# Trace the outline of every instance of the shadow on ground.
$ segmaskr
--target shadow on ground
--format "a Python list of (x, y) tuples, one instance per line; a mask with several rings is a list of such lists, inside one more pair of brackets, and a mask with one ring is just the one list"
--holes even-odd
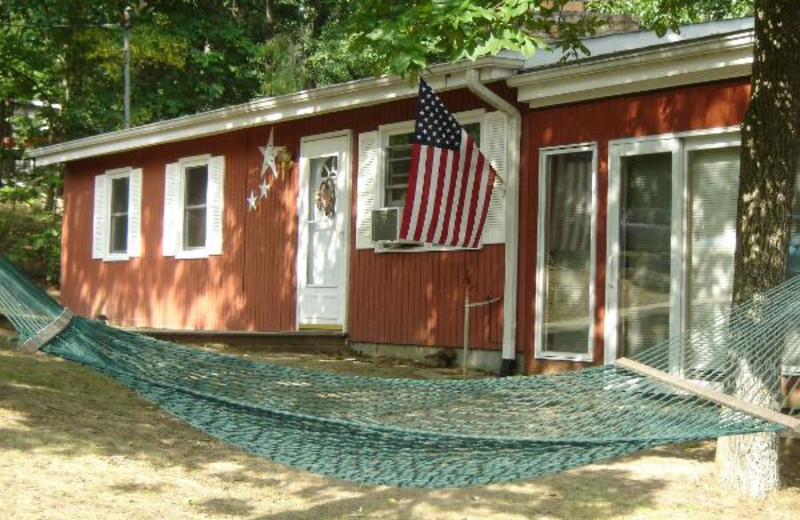
[[(414, 519), (419, 518), (620, 518), (654, 506), (657, 496), (670, 482), (657, 472), (641, 473), (627, 468), (645, 456), (705, 462), (713, 458), (713, 443), (665, 447), (625, 459), (626, 463), (585, 468), (526, 482), (452, 490), (417, 490), (357, 485), (299, 472), (250, 455), (183, 424), (113, 381), (86, 368), (44, 355), (31, 356), (0, 347), (0, 452), (46, 453), (48, 460), (77, 459), (88, 455), (102, 458), (107, 466), (131, 460), (145, 464), (157, 477), (177, 470), (195, 480), (199, 490), (189, 506), (197, 518), (244, 518), (266, 520), (372, 518)], [(112, 481), (104, 486), (108, 494), (157, 501), (171, 493), (172, 482), (143, 483), (133, 476), (128, 482)], [(785, 474), (789, 487), (800, 487), (800, 445), (785, 443)]]

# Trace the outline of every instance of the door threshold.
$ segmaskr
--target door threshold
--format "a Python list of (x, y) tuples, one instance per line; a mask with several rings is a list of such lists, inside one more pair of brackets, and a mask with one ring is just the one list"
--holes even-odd
[(334, 331), (343, 332), (343, 326), (336, 324), (298, 324), (298, 331), (309, 330)]

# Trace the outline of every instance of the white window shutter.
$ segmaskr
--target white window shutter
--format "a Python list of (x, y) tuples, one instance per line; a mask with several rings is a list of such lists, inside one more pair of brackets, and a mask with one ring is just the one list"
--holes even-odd
[(107, 179), (106, 175), (99, 175), (95, 177), (94, 198), (93, 232), (92, 239), (92, 259), (103, 259), (107, 248), (106, 249), (108, 230), (108, 218), (107, 213), (108, 209), (107, 198)]
[(139, 257), (141, 254), (141, 213), (142, 191), (142, 169), (132, 169), (130, 172), (129, 182), (128, 233), (128, 257)]
[(224, 211), (224, 190), (225, 156), (216, 156), (211, 158), (209, 169), (208, 217), (207, 242), (208, 251), (210, 255), (221, 255), (223, 243)]
[[(504, 179), (508, 178), (506, 165), (508, 161), (507, 134), (508, 119), (503, 112), (490, 112), (483, 117), (481, 141), (481, 148), (491, 162), (495, 170)], [(489, 204), (489, 213), (486, 217), (486, 224), (483, 229), (483, 244), (503, 244), (506, 240), (505, 186), (499, 179), (495, 179), (491, 202)]]
[(181, 195), (180, 169), (178, 163), (166, 164), (165, 175), (165, 199), (163, 222), (162, 251), (163, 256), (175, 256), (177, 245), (177, 241), (182, 234)]
[(375, 247), (372, 238), (372, 211), (375, 205), (377, 176), (380, 151), (379, 145), (378, 132), (374, 131), (359, 134), (359, 158), (357, 188), (357, 218), (356, 227), (357, 231), (356, 242), (356, 249), (369, 249)]

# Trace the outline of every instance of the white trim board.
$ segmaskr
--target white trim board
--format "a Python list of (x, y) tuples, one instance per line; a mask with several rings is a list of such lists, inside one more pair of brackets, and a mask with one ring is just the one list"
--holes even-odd
[(590, 58), (564, 66), (540, 68), (509, 79), (508, 85), (518, 89), (518, 101), (528, 103), (531, 108), (536, 108), (692, 84), (749, 76), (752, 68), (754, 35), (753, 31), (743, 31), (700, 40), (661, 45), (632, 52), (594, 59)]

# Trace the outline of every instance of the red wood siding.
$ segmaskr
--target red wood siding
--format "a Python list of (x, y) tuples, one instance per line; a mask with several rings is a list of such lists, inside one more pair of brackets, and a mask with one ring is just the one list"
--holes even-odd
[(528, 111), (524, 116), (523, 155), (525, 162), (521, 179), (520, 212), (520, 257), (517, 343), (525, 352), (525, 372), (530, 373), (574, 368), (572, 363), (545, 362), (534, 360), (534, 320), (538, 195), (538, 162), (539, 148), (562, 145), (595, 142), (598, 147), (598, 177), (597, 262), (595, 332), (595, 362), (601, 364), (603, 357), (603, 332), (605, 285), (607, 190), (608, 182), (608, 144), (610, 140), (668, 133), (738, 125), (744, 116), (749, 98), (749, 79), (736, 80), (640, 94)]
[[(270, 125), (69, 164), (65, 182), (65, 212), (62, 257), (62, 296), (65, 303), (83, 315), (107, 314), (113, 322), (125, 325), (179, 328), (262, 330), (293, 330), (295, 323), (297, 216), (294, 208), (298, 191), (296, 170), (274, 184), (267, 200), (253, 213), (246, 212), (245, 193), (257, 187), (261, 156), (257, 148), (267, 141)], [(602, 361), (605, 275), (608, 140), (739, 124), (749, 98), (749, 82), (745, 79), (535, 110), (524, 110), (520, 213), (520, 257), (517, 346), (526, 353), (526, 372), (567, 369), (570, 363), (538, 362), (533, 358), (533, 340), (539, 147), (595, 142), (598, 146), (597, 307), (595, 318), (596, 360)], [(473, 302), (503, 295), (504, 247), (497, 244), (476, 252), (377, 254), (370, 250), (355, 250), (355, 211), (351, 223), (348, 327), (352, 341), (399, 344), (455, 346), (462, 344), (463, 302), (469, 284)], [(161, 257), (164, 178), (164, 165), (180, 158), (205, 153), (226, 156), (224, 255), (200, 260), (179, 260)], [(104, 262), (91, 259), (93, 176), (122, 166), (143, 167), (142, 258), (124, 262)], [(348, 129), (352, 131), (352, 204), (356, 199), (358, 134), (385, 124), (414, 119), (414, 99), (275, 125), (275, 142), (298, 154), (301, 137)], [(472, 310), (470, 342), (474, 348), (499, 349), (502, 336), (502, 303)], [(445, 101), (454, 112), (484, 107), (474, 96), (463, 90), (444, 94)], [(495, 89), (511, 101), (514, 93), (499, 85)]]
[[(298, 192), (297, 169), (273, 185), (266, 203), (262, 202), (256, 212), (246, 212), (245, 195), (258, 184), (261, 155), (257, 147), (266, 144), (271, 125), (71, 163), (65, 179), (65, 212), (62, 248), (62, 298), (66, 304), (82, 315), (106, 314), (114, 324), (171, 328), (261, 330), (293, 330), (295, 323), (297, 218), (295, 204)], [(491, 246), (472, 252), (381, 254), (355, 248), (355, 211), (351, 223), (348, 327), (352, 341), (404, 344), (457, 346), (462, 343), (463, 303), (467, 283), (471, 280), (473, 301), (503, 295), (503, 246)], [(177, 260), (161, 256), (165, 165), (184, 157), (208, 153), (226, 156), (224, 242), (222, 256), (191, 260)], [(105, 262), (91, 259), (91, 241), (94, 176), (112, 168), (128, 166), (143, 168), (142, 221), (142, 258), (121, 262)], [(342, 130), (352, 130), (352, 204), (356, 199), (358, 133), (375, 130), (379, 125), (414, 119), (416, 103), (413, 99), (274, 125), (276, 146), (286, 146), (297, 155), (302, 137)], [(502, 303), (473, 310), (470, 342), (474, 348), (499, 348), (502, 335)], [(470, 93), (462, 90), (443, 94), (444, 102), (455, 112), (486, 107)], [(495, 89), (511, 101), (514, 93), (501, 85)]]

